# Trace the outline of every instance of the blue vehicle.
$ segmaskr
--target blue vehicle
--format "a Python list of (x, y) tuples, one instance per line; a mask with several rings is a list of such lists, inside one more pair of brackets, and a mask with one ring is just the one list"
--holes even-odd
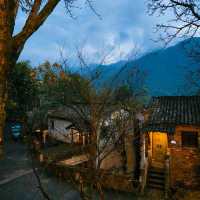
[(11, 133), (14, 140), (18, 140), (22, 135), (22, 125), (19, 123), (13, 123), (11, 126)]

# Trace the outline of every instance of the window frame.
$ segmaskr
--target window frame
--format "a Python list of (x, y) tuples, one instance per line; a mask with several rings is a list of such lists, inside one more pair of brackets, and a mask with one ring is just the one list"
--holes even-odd
[[(198, 131), (181, 131), (181, 144), (182, 148), (198, 148), (199, 144), (198, 137)], [(190, 136), (194, 137), (193, 139), (187, 140)], [(189, 143), (186, 142), (190, 141), (189, 142)]]

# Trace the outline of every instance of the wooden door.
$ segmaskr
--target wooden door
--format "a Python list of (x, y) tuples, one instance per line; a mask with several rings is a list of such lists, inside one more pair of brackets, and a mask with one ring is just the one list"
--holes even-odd
[(152, 164), (156, 166), (157, 167), (164, 167), (165, 162), (165, 158), (167, 150), (167, 134), (165, 133), (157, 132), (153, 132), (152, 135), (153, 135), (152, 146)]

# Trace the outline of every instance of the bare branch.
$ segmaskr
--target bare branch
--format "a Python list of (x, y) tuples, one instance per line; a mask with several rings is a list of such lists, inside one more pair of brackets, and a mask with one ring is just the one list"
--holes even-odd
[(150, 15), (153, 15), (157, 13), (160, 15), (165, 15), (169, 13), (173, 13), (173, 18), (165, 24), (158, 24), (156, 30), (161, 32), (160, 36), (159, 40), (160, 40), (164, 41), (166, 45), (170, 43), (174, 38), (181, 37), (187, 37), (185, 36), (193, 37), (197, 34), (199, 33), (200, 21), (200, 2), (197, 0), (150, 0), (150, 3), (148, 3), (148, 10)]
[(48, 1), (41, 11), (38, 13), (37, 13), (41, 5), (41, 0), (35, 0), (34, 4), (27, 20), (24, 27), (23, 27), (22, 31), (15, 36), (14, 37), (14, 41), (16, 46), (19, 47), (24, 44), (27, 39), (41, 26), (46, 19), (52, 12), (60, 1), (61, 0), (48, 0)]

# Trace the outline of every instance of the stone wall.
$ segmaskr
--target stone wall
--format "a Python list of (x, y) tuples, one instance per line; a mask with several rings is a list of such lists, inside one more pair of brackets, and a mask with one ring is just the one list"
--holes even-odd
[[(105, 170), (101, 170), (100, 172), (99, 170), (99, 179), (101, 176), (101, 183), (104, 189), (111, 189), (123, 192), (137, 192), (139, 189), (140, 184), (138, 181), (134, 180), (132, 176), (127, 174), (117, 174), (119, 173), (114, 174), (109, 172)], [(69, 177), (72, 181), (72, 179), (76, 180), (76, 184), (78, 185), (79, 183), (80, 177), (84, 177), (83, 180), (87, 183), (94, 183), (92, 178), (94, 177), (93, 170), (90, 169), (92, 168), (87, 168), (86, 166), (82, 165), (77, 166), (73, 168), (62, 165), (58, 165), (54, 163), (53, 164), (48, 166), (48, 170), (53, 173), (61, 179), (69, 181)]]
[(108, 189), (112, 189), (125, 192), (133, 192), (137, 191), (139, 186), (139, 182), (133, 180), (133, 178), (129, 175), (121, 174), (115, 174), (117, 175), (106, 173), (103, 177), (103, 187)]
[(116, 150), (113, 151), (106, 156), (106, 158), (104, 158), (101, 164), (100, 168), (104, 170), (109, 170), (113, 168), (121, 168), (123, 164), (122, 162), (122, 158), (120, 153)]
[(102, 162), (101, 167), (101, 169), (106, 170), (108, 170), (114, 168), (123, 168), (125, 164), (126, 166), (126, 173), (133, 173), (134, 169), (135, 169), (136, 163), (135, 147), (133, 143), (134, 139), (134, 136), (130, 134), (126, 136), (124, 141), (125, 143), (125, 153), (123, 156), (119, 151), (115, 150), (108, 155)]
[(197, 131), (200, 137), (200, 128), (198, 127), (184, 126), (178, 126), (172, 139), (176, 141), (176, 145), (169, 144), (171, 156), (170, 172), (171, 186), (174, 187), (178, 187), (195, 188), (199, 188), (200, 186), (200, 148), (196, 148), (182, 147), (181, 135), (181, 131)]

